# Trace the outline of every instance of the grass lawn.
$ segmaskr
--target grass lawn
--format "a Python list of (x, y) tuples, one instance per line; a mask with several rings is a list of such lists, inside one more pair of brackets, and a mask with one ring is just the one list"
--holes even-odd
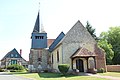
[(99, 73), (100, 75), (105, 76), (111, 76), (116, 77), (120, 77), (120, 72), (109, 72), (105, 73)]
[(68, 75), (64, 76), (60, 74), (56, 73), (31, 73), (21, 72), (17, 73), (19, 72), (13, 72), (9, 74), (13, 74), (25, 77), (34, 79), (35, 80), (110, 80), (108, 79), (99, 78), (90, 76), (82, 76)]

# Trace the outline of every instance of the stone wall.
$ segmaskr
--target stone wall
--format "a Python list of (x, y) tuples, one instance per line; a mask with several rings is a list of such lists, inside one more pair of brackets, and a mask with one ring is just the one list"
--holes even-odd
[(30, 60), (30, 65), (34, 65), (32, 66), (36, 69), (34, 70), (39, 70), (37, 69), (42, 70), (43, 70), (47, 69), (48, 63), (48, 57), (49, 59), (48, 55), (49, 57), (49, 52), (45, 49), (31, 49), (30, 51), (29, 60), (30, 58), (29, 62)]
[[(62, 42), (63, 46), (63, 62), (69, 64), (71, 66), (71, 58), (70, 57), (74, 54), (77, 49), (83, 47), (87, 49), (92, 52), (94, 52), (94, 44), (96, 44), (96, 41), (94, 39), (89, 33), (86, 29), (79, 20), (68, 32), (65, 36)], [(71, 69), (71, 67), (69, 68)]]
[[(106, 66), (105, 62), (106, 64), (105, 60), (105, 56), (104, 52), (101, 52), (103, 51), (99, 49), (96, 45), (97, 43), (94, 39), (89, 33), (86, 29), (81, 23), (79, 20), (68, 32), (65, 36), (61, 42), (62, 50), (61, 52), (62, 56), (62, 63), (64, 64), (68, 64), (70, 65), (70, 69), (69, 70), (73, 69), (71, 67), (72, 62), (71, 64), (71, 59), (70, 57), (74, 54), (77, 49), (82, 47), (87, 49), (92, 52), (96, 54), (97, 57), (95, 58), (96, 60), (96, 65), (97, 69), (102, 68), (104, 68), (106, 71)], [(55, 69), (55, 65), (57, 70), (57, 65), (60, 63), (55, 62), (53, 65)], [(55, 55), (56, 51), (54, 54), (55, 59), (56, 57), (56, 53)], [(54, 49), (53, 53), (55, 51)]]
[(97, 56), (95, 57), (96, 61), (96, 67), (97, 69), (104, 68), (105, 72), (106, 70), (107, 72), (106, 65), (105, 52), (101, 49), (96, 46), (98, 45), (93, 46), (95, 47), (95, 51), (93, 52), (95, 52)]
[(110, 72), (120, 72), (120, 65), (107, 65), (107, 71)]

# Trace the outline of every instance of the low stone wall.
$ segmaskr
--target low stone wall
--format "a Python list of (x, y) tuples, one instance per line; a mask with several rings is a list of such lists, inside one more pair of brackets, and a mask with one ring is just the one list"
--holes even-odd
[(107, 65), (107, 71), (110, 72), (120, 72), (120, 65)]

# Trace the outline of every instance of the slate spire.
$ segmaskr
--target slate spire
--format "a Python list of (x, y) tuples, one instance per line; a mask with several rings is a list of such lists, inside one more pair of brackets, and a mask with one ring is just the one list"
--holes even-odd
[(33, 32), (39, 32), (40, 26), (40, 22), (39, 11), (37, 17), (34, 27)]

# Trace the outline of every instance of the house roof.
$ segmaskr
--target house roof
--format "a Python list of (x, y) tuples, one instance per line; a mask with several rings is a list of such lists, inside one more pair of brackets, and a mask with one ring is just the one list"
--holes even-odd
[(87, 49), (82, 47), (82, 48), (77, 49), (73, 55), (72, 54), (71, 58), (78, 57), (85, 57), (96, 56), (96, 54), (92, 52)]
[[(7, 53), (2, 59), (2, 60), (6, 58), (23, 58), (21, 56), (15, 48), (14, 49)], [(18, 55), (16, 56), (14, 56), (14, 55)], [(13, 55), (12, 57), (11, 55), (12, 55)]]

